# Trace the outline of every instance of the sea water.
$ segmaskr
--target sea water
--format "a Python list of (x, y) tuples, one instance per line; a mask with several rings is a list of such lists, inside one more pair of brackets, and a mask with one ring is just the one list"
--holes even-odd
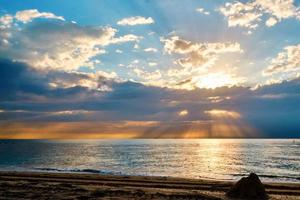
[(29, 171), (42, 171), (80, 173), (96, 173), (105, 174), (161, 176), (190, 178), (203, 179), (236, 180), (252, 172), (257, 173), (264, 181), (279, 182), (300, 182), (300, 140), (286, 139), (139, 139), (133, 140), (0, 140), (0, 170)]

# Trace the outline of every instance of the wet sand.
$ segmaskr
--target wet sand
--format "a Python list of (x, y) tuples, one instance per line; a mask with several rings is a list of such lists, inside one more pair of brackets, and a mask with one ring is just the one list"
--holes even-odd
[[(56, 173), (24, 172), (0, 172), (0, 199), (10, 200), (29, 199), (76, 199), (80, 200), (91, 199), (116, 200), (136, 199), (151, 200), (149, 199), (172, 200), (180, 200), (193, 199), (206, 200), (229, 199), (225, 196), (225, 192), (232, 186), (233, 182), (218, 181), (204, 180), (155, 177), (121, 176), (116, 176), (92, 174)], [(264, 183), (270, 199), (279, 200), (300, 200), (300, 183)]]

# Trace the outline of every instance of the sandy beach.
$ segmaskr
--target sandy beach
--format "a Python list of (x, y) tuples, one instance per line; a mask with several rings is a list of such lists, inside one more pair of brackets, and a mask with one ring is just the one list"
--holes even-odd
[[(201, 199), (205, 200), (230, 199), (224, 194), (232, 186), (233, 182), (173, 178), (159, 177), (115, 176), (108, 175), (61, 173), (19, 172), (0, 172), (0, 199), (12, 200), (19, 199), (106, 199), (104, 200), (113, 199), (115, 200), (132, 199)], [(284, 199), (289, 200), (300, 199), (300, 183), (265, 183), (265, 187), (270, 199), (279, 200)]]

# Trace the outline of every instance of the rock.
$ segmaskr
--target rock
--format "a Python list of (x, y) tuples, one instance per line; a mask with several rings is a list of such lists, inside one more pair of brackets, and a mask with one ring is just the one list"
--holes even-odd
[(267, 195), (263, 184), (261, 182), (259, 178), (255, 173), (251, 173), (248, 177), (245, 177), (239, 180), (226, 194), (228, 197), (244, 199), (261, 199), (259, 200), (267, 199)]

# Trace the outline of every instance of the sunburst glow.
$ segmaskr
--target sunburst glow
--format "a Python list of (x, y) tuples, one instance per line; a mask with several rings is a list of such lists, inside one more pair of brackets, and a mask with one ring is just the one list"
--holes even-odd
[(222, 73), (212, 73), (204, 76), (202, 76), (197, 79), (196, 86), (200, 88), (203, 88), (214, 89), (218, 87), (229, 86), (231, 86), (239, 84), (243, 80), (234, 77), (228, 74)]
[(204, 112), (212, 116), (217, 117), (225, 117), (234, 118), (236, 119), (241, 117), (241, 116), (238, 112), (225, 110), (220, 110), (215, 109), (207, 111)]

